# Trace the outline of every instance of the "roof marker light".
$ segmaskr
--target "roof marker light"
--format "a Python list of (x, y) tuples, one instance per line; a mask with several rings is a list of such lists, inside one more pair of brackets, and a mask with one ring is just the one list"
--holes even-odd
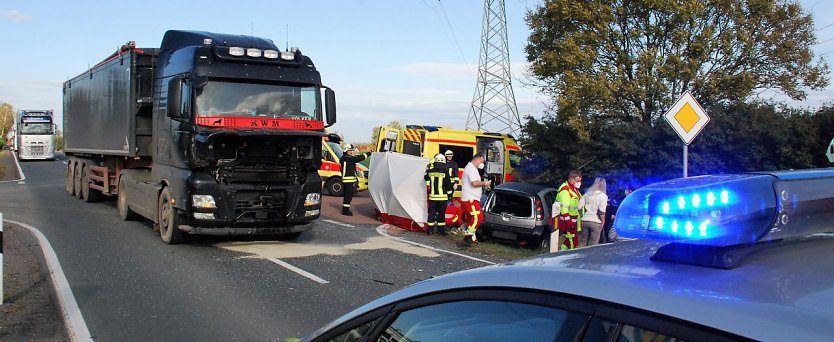
[(230, 47), (229, 50), (229, 54), (233, 56), (243, 56), (245, 52), (243, 48), (241, 47)]
[(260, 57), (262, 56), (262, 52), (260, 49), (250, 48), (246, 50), (246, 52), (247, 56), (255, 58)]
[(761, 242), (828, 232), (834, 232), (834, 208), (834, 169), (815, 169), (810, 170), (702, 176), (670, 180), (645, 186), (632, 193), (621, 203), (614, 222), (614, 228), (622, 237), (661, 240), (686, 244), (718, 247), (738, 245), (749, 245)]
[(287, 51), (282, 51), (280, 55), (281, 59), (284, 60), (290, 61), (295, 59), (295, 52)]
[(280, 56), (279, 55), (278, 51), (274, 50), (265, 50), (263, 51), (263, 55), (265, 58), (272, 59), (276, 59)]

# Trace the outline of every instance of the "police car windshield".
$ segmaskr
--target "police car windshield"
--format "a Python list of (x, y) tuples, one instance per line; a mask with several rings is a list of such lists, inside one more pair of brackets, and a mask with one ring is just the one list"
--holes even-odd
[(282, 118), (309, 120), (320, 120), (320, 115), (317, 109), (320, 100), (318, 88), (314, 86), (291, 86), (210, 81), (196, 91), (196, 112), (198, 116), (211, 117), (226, 116)]

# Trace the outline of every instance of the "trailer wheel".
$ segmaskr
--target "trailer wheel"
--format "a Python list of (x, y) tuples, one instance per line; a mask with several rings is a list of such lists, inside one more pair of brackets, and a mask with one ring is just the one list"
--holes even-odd
[(176, 209), (171, 203), (171, 196), (169, 188), (165, 187), (161, 192), (158, 203), (158, 223), (161, 239), (167, 244), (179, 244), (185, 241), (185, 233), (179, 229), (180, 216)]
[(136, 213), (131, 210), (127, 202), (127, 198), (126, 187), (123, 180), (120, 178), (118, 185), (117, 206), (120, 218), (124, 221), (128, 221), (136, 219)]
[(341, 178), (334, 177), (327, 180), (325, 184), (325, 188), (327, 191), (328, 195), (333, 196), (343, 196), (344, 190), (344, 186), (342, 182), (341, 183)]
[(65, 184), (67, 192), (72, 196), (75, 196), (74, 173), (74, 167), (72, 161), (70, 161), (67, 163)]
[(89, 178), (89, 170), (85, 165), (81, 167), (81, 185), (82, 199), (86, 202), (96, 202), (101, 198), (101, 193), (97, 190), (90, 187), (91, 182)]
[(81, 176), (81, 163), (77, 161), (77, 162), (74, 163), (73, 172), (73, 176), (74, 192), (76, 197), (78, 198), (82, 198), (81, 183), (82, 185)]

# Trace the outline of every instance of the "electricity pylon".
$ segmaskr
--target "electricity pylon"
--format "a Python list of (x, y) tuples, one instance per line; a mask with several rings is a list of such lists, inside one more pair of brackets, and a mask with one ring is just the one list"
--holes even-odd
[(485, 0), (484, 7), (478, 78), (470, 112), (467, 119), (466, 129), (471, 129), (510, 133), (516, 136), (520, 133), (521, 124), (511, 83), (511, 78), (506, 23), (505, 0)]

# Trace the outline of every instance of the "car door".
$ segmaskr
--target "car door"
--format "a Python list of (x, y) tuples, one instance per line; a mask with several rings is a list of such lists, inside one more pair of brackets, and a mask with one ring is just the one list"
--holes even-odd
[(690, 323), (660, 314), (580, 297), (525, 289), (464, 289), (425, 295), (388, 305), (359, 316), (317, 337), (314, 341), (370, 341), (387, 342), (420, 341), (424, 342), (437, 341), (602, 341), (633, 342), (656, 341), (670, 342), (683, 341), (729, 341), (746, 340), (741, 337), (700, 325)]

